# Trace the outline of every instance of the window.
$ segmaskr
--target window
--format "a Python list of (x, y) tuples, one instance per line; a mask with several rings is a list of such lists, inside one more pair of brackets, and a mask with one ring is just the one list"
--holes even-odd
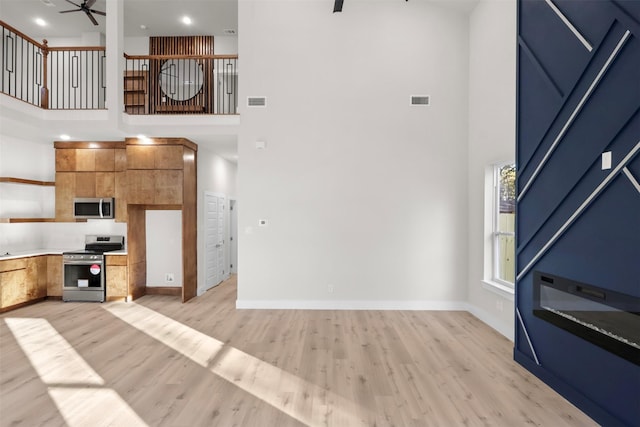
[(494, 166), (494, 192), (492, 246), (493, 264), (492, 281), (513, 288), (515, 281), (515, 206), (516, 192), (515, 181), (516, 173), (515, 164), (502, 164)]

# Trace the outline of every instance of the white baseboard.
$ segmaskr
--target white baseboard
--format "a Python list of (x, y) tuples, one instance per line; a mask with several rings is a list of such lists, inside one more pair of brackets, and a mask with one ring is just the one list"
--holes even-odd
[(354, 300), (236, 300), (236, 309), (289, 309), (312, 310), (395, 310), (400, 311), (404, 310), (411, 311), (419, 310), (436, 311), (469, 311), (469, 306), (467, 302), (455, 301), (396, 301)]
[(513, 342), (514, 340), (514, 326), (509, 327), (505, 327), (497, 318), (486, 311), (468, 303), (468, 311), (477, 318), (481, 321), (489, 326), (504, 336), (508, 339)]
[(510, 340), (514, 340), (514, 329), (506, 327), (494, 316), (484, 310), (463, 301), (392, 301), (338, 300), (236, 300), (236, 309), (255, 309), (320, 310), (384, 310), (407, 311), (467, 311), (486, 324)]

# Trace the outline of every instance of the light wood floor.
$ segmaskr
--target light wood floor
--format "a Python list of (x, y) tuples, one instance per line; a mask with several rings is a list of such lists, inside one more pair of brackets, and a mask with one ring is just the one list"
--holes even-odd
[(0, 315), (0, 424), (4, 426), (108, 425), (123, 426), (298, 426), (302, 425), (365, 426), (592, 426), (594, 422), (512, 360), (512, 343), (466, 312), (235, 310), (236, 284), (233, 278), (184, 305), (176, 297), (146, 296), (133, 303), (68, 303), (48, 301)]

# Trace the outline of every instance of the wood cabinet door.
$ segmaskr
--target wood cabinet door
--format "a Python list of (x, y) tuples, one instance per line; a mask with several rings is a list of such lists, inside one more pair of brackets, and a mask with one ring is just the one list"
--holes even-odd
[(62, 255), (49, 255), (47, 258), (47, 268), (46, 295), (49, 297), (61, 297), (63, 288), (63, 266)]
[(115, 222), (127, 222), (127, 205), (128, 201), (127, 192), (127, 172), (114, 172), (115, 192)]
[(64, 172), (75, 171), (76, 165), (76, 149), (55, 149), (55, 166), (57, 172)]
[(183, 171), (179, 170), (155, 170), (155, 186), (154, 203), (160, 205), (177, 205), (182, 204), (183, 198)]
[(183, 169), (184, 160), (183, 159), (183, 153), (184, 147), (180, 145), (167, 145), (165, 146), (157, 146), (155, 147), (154, 159), (155, 169)]
[(74, 221), (73, 208), (73, 202), (75, 197), (76, 183), (76, 176), (75, 172), (56, 172), (55, 201), (55, 215), (56, 221)]
[(26, 267), (21, 269), (13, 270), (2, 272), (0, 274), (0, 308), (4, 308), (21, 303), (26, 301), (26, 288), (25, 284), (27, 280), (27, 271)]
[(111, 197), (115, 197), (116, 190), (115, 187), (115, 172), (96, 172), (95, 177), (95, 191), (96, 197), (104, 198)]
[(128, 255), (106, 255), (105, 259), (106, 267), (106, 290), (107, 298), (127, 298), (129, 294), (128, 289)]
[(76, 180), (75, 189), (75, 197), (82, 198), (92, 198), (97, 197), (96, 192), (96, 172), (76, 172), (75, 175)]
[(95, 172), (111, 172), (115, 171), (115, 149), (93, 149), (95, 156)]
[(155, 146), (135, 145), (128, 145), (126, 149), (127, 168), (130, 170), (145, 169), (155, 169)]
[(95, 172), (96, 158), (96, 149), (76, 149), (76, 160), (75, 171), (91, 172)]
[(25, 297), (25, 301), (29, 301), (40, 298), (43, 298), (47, 296), (47, 256), (39, 256), (37, 257), (32, 257), (27, 259), (27, 276), (25, 286), (26, 293)]
[(129, 170), (126, 172), (127, 190), (127, 204), (153, 204), (154, 202), (155, 175), (153, 170)]

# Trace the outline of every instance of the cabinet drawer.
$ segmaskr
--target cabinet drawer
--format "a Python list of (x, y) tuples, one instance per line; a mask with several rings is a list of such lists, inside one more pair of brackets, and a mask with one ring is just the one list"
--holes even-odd
[(8, 271), (0, 273), (0, 308), (3, 308), (22, 303), (26, 301), (27, 291), (27, 271), (25, 267), (24, 269)]
[(6, 260), (0, 261), (0, 272), (5, 272), (25, 269), (27, 266), (27, 258), (20, 258), (18, 259)]
[(109, 266), (127, 266), (127, 255), (106, 255), (106, 265)]

